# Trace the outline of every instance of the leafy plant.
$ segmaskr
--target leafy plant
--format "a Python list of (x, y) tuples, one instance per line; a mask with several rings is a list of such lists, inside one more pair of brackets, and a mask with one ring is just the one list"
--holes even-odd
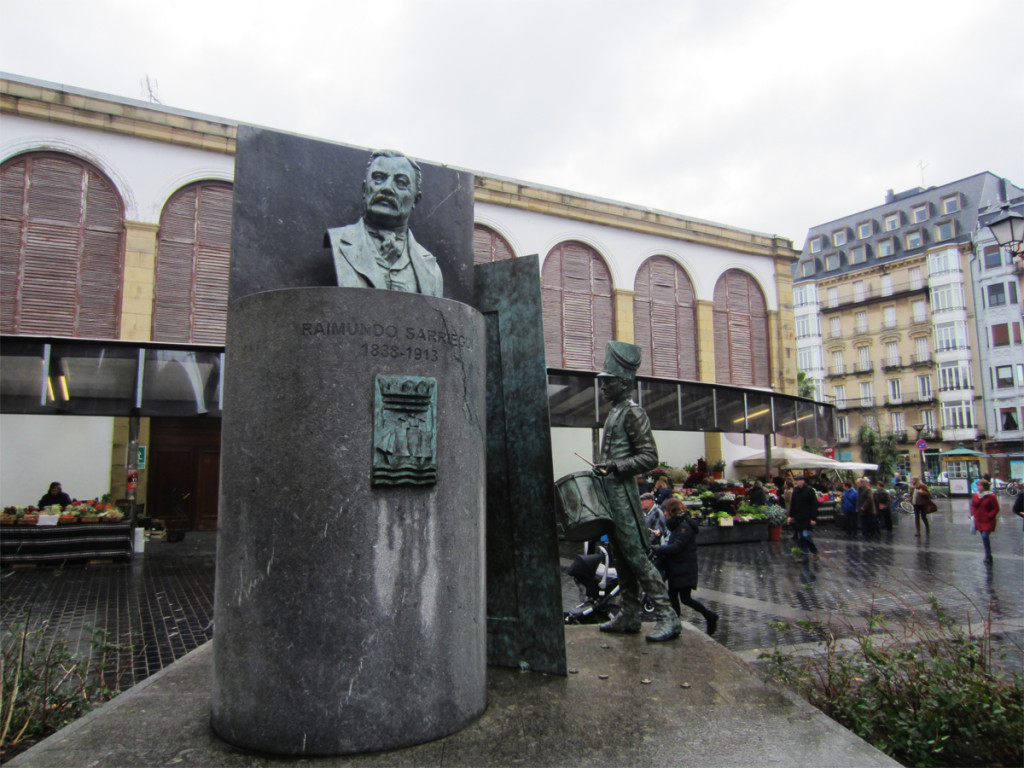
[[(801, 622), (801, 628), (823, 636), (824, 652), (813, 657), (796, 657), (776, 649), (768, 657), (770, 677), (792, 687), (821, 710), (906, 766), (1024, 765), (1021, 735), (1024, 730), (1024, 678), (1018, 673), (1003, 673), (993, 650), (990, 619), (985, 620), (976, 634), (969, 623), (964, 631), (942, 609), (934, 595), (928, 597), (929, 611), (919, 612), (902, 596), (890, 595), (902, 605), (902, 618), (896, 623), (871, 609), (866, 620), (830, 620), (816, 625)], [(776, 621), (772, 627), (778, 631), (786, 625)]]
[(875, 480), (881, 480), (887, 483), (894, 476), (901, 454), (897, 437), (893, 435), (880, 436), (878, 432), (865, 425), (858, 430), (858, 442), (861, 448), (861, 461), (877, 464), (878, 468), (873, 474)]
[(765, 517), (770, 526), (781, 525), (785, 524), (788, 518), (788, 513), (779, 504), (767, 504), (764, 509)]
[(3, 683), (0, 698), (0, 753), (5, 761), (83, 715), (95, 706), (110, 699), (119, 692), (119, 679), (109, 680), (108, 662), (112, 654), (125, 649), (112, 643), (105, 632), (97, 630), (92, 631), (91, 652), (89, 656), (73, 653), (69, 648), (66, 632), (52, 639), (44, 638), (42, 629), (29, 629), (29, 622), (26, 616), (23, 621), (5, 627), (0, 660), (0, 677)]

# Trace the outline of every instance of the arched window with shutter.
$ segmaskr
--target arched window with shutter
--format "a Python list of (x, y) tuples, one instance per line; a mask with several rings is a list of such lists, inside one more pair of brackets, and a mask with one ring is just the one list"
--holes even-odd
[(183, 188), (174, 194), (166, 204), (161, 216), (157, 250), (152, 337), (154, 341), (188, 343), (223, 344), (225, 339), (229, 270), (232, 198), (232, 185), (222, 182), (200, 182)]
[(634, 341), (643, 351), (639, 374), (659, 377), (695, 380), (699, 378), (695, 295), (692, 283), (685, 271), (673, 260), (665, 256), (654, 256), (643, 263), (637, 273), (634, 298)]
[(733, 268), (724, 273), (717, 282), (714, 294), (714, 324), (716, 383), (764, 387), (770, 386), (770, 356), (767, 307), (763, 292), (751, 275)]
[(601, 256), (592, 248), (580, 242), (568, 241), (555, 246), (546, 256), (542, 270), (542, 298), (546, 355), (548, 367), (590, 371), (601, 370), (606, 342), (614, 338), (614, 309), (613, 288), (610, 271)]
[(501, 260), (511, 259), (515, 257), (514, 251), (505, 239), (498, 233), (489, 227), (481, 224), (475, 224), (473, 245), (474, 251), (474, 264), (489, 263)]
[(124, 204), (113, 183), (94, 166), (70, 155), (43, 152), (20, 155), (0, 165), (0, 319), (3, 334), (33, 334), (83, 338), (118, 339), (124, 254)]

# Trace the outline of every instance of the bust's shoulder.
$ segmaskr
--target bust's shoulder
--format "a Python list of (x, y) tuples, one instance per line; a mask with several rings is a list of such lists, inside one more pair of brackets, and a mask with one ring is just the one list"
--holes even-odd
[(356, 240), (365, 236), (366, 230), (362, 218), (350, 224), (338, 227), (328, 228), (325, 234), (325, 245), (332, 245), (340, 243), (349, 244)]

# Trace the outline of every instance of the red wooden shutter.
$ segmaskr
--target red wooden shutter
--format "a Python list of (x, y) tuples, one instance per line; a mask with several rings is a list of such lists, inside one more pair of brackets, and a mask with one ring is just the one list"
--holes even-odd
[(751, 276), (739, 270), (729, 270), (719, 278), (714, 295), (714, 322), (716, 373), (717, 383), (767, 387), (770, 383), (770, 354), (768, 332), (767, 305), (760, 288)]
[(514, 258), (514, 253), (511, 247), (501, 235), (485, 225), (478, 224), (474, 226), (474, 264), (487, 263)]
[(547, 256), (542, 271), (546, 356), (549, 367), (591, 371), (600, 369), (603, 364), (604, 346), (614, 335), (614, 316), (613, 289), (610, 272), (600, 255), (590, 247), (578, 242), (568, 242), (557, 245)]
[(682, 268), (668, 257), (655, 256), (643, 264), (637, 274), (634, 301), (634, 342), (643, 349), (640, 374), (677, 379), (697, 379), (697, 356), (695, 299), (691, 281)]
[(114, 186), (96, 169), (76, 158), (50, 153), (30, 153), (4, 163), (1, 173), (3, 189), (2, 223), (0, 240), (3, 292), (2, 328), (5, 333), (112, 339), (118, 338), (124, 249), (123, 204)]
[(232, 196), (231, 185), (218, 182), (203, 182), (179, 190), (167, 203), (162, 214), (158, 244), (152, 335), (154, 340), (184, 343), (223, 344), (225, 336), (229, 266)]

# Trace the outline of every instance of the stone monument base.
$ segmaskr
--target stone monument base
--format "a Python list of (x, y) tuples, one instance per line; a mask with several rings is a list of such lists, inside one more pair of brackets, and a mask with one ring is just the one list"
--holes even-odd
[(485, 461), (485, 370), (483, 317), (471, 307), (447, 299), (355, 288), (314, 287), (271, 291), (246, 296), (229, 307), (222, 441), (222, 472), (216, 579), (212, 727), (223, 740), (247, 749), (280, 754), (325, 755), (396, 749), (452, 734), (478, 717), (486, 707), (486, 633), (484, 567)]

